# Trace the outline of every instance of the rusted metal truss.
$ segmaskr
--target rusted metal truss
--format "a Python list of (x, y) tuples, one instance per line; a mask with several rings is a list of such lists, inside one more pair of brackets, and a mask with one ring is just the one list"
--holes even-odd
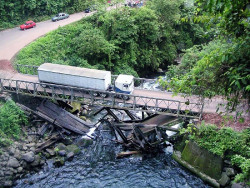
[[(53, 84), (46, 84), (46, 87), (43, 87), (43, 83), (18, 80), (6, 79), (0, 78), (0, 91), (4, 91), (33, 96), (38, 97), (49, 98), (57, 100), (68, 101), (76, 101), (85, 104), (104, 106), (119, 109), (125, 109), (129, 110), (142, 111), (150, 113), (163, 114), (174, 116), (196, 118), (200, 118), (203, 108), (203, 104), (199, 103), (187, 103), (175, 100), (147, 97), (141, 96), (129, 95), (130, 99), (128, 100), (117, 98), (117, 94), (112, 92), (102, 91), (75, 87), (65, 86)], [(99, 96), (95, 96), (96, 92), (102, 94), (109, 94), (107, 98)], [(128, 95), (126, 94), (119, 94), (119, 96), (124, 95)]]

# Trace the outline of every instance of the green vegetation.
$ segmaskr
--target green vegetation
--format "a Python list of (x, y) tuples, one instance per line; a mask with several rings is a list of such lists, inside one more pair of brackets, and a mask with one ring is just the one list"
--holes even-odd
[(20, 126), (24, 124), (27, 124), (27, 117), (24, 113), (13, 101), (10, 100), (5, 103), (1, 104), (0, 109), (0, 146), (7, 146), (11, 144), (13, 139), (19, 139), (21, 132), (21, 128)]
[(213, 153), (223, 157), (231, 160), (233, 165), (234, 165), (240, 169), (242, 173), (238, 174), (234, 180), (238, 182), (245, 181), (249, 181), (250, 173), (250, 134), (250, 128), (246, 129), (241, 132), (234, 131), (232, 128), (225, 128), (219, 129), (214, 125), (206, 125), (202, 123), (198, 130), (190, 125), (189, 125), (187, 129), (183, 129), (181, 133), (189, 133), (189, 138), (195, 141), (200, 146), (207, 149)]
[(250, 64), (249, 59), (250, 55), (249, 48), (249, 38), (239, 38), (228, 42), (228, 40), (222, 39), (218, 39), (211, 42), (207, 45), (199, 46), (195, 46), (187, 51), (183, 57), (181, 65), (177, 66), (170, 66), (167, 75), (172, 78), (169, 84), (177, 92), (182, 92), (190, 94), (194, 93), (206, 97), (212, 97), (216, 95), (222, 95), (227, 96), (230, 102), (228, 106), (229, 110), (235, 110), (236, 104), (243, 98), (250, 99)]
[(197, 22), (201, 22), (205, 24), (209, 32), (213, 31), (215, 36), (214, 40), (207, 44), (198, 45), (188, 49), (183, 57), (181, 64), (177, 66), (171, 65), (167, 74), (170, 81), (159, 80), (160, 82), (165, 88), (169, 88), (177, 93), (185, 93), (189, 95), (196, 94), (206, 97), (212, 97), (216, 95), (224, 95), (228, 101), (227, 108), (231, 111), (235, 111), (237, 104), (239, 104), (242, 99), (247, 99), (249, 104), (250, 94), (250, 60), (249, 62), (250, 52), (249, 21), (247, 21), (250, 15), (249, 13), (248, 2), (244, 0), (239, 2), (229, 1), (231, 0), (211, 1), (197, 0), (197, 16), (191, 19)]
[(12, 0), (1, 0), (0, 7), (0, 30), (17, 26), (18, 25), (23, 24), (23, 22), (28, 20), (32, 20), (36, 22), (49, 19), (54, 15), (60, 12), (66, 12), (70, 14), (77, 12), (83, 11), (92, 4), (101, 4), (108, 3), (104, 0), (92, 0), (94, 1), (86, 0), (42, 0), (38, 1), (34, 0), (20, 0), (16, 1)]
[[(39, 65), (46, 62), (91, 68), (111, 70), (115, 74), (123, 73), (143, 76), (150, 74), (155, 71), (160, 67), (164, 68), (173, 63), (178, 51), (182, 50), (194, 44), (200, 44), (208, 39), (202, 39), (203, 28), (198, 24), (192, 23), (188, 21), (184, 23), (180, 21), (182, 15), (180, 10), (186, 10), (191, 13), (193, 10), (183, 5), (182, 1), (172, 1), (154, 0), (147, 3), (147, 6), (137, 9), (133, 9), (125, 7), (107, 12), (101, 10), (92, 16), (54, 31), (39, 39), (22, 50), (18, 55), (15, 63), (20, 64), (26, 64)], [(189, 28), (190, 24), (195, 27), (184, 33), (185, 29)]]

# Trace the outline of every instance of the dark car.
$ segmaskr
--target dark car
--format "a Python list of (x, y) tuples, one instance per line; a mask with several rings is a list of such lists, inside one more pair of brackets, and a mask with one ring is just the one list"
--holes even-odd
[(97, 6), (95, 5), (91, 5), (90, 7), (86, 8), (84, 12), (87, 13), (97, 10)]
[(90, 8), (86, 8), (84, 12), (87, 13), (91, 12)]
[(61, 13), (57, 14), (54, 18), (53, 16), (52, 21), (55, 21), (53, 22), (57, 21), (68, 18), (69, 16), (69, 14), (65, 13)]
[(31, 28), (36, 27), (36, 23), (30, 20), (31, 21), (26, 21), (25, 24), (21, 25), (20, 24), (20, 29), (23, 30), (25, 30)]

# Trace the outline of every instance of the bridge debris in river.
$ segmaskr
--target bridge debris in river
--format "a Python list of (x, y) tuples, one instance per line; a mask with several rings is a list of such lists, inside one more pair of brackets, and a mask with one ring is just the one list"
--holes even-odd
[[(88, 123), (53, 103), (47, 100), (43, 100), (36, 110), (32, 110), (24, 106), (19, 104), (21, 108), (35, 115), (49, 123), (44, 123), (39, 130), (39, 134), (38, 132), (37, 135), (42, 136), (48, 129), (52, 129), (53, 132), (53, 127), (59, 128), (58, 134), (55, 135), (48, 140), (44, 143), (39, 146), (36, 151), (38, 152), (48, 147), (49, 147), (57, 141), (64, 138), (64, 134), (68, 134), (73, 133), (81, 135), (87, 135), (91, 128), (97, 127), (97, 125), (100, 121), (105, 122), (114, 134), (116, 139), (115, 141), (124, 145), (128, 149), (133, 151), (135, 150), (141, 152), (154, 152), (158, 151), (159, 147), (165, 143), (165, 141), (170, 141), (170, 137), (166, 134), (166, 130), (178, 132), (178, 130), (170, 127), (171, 125), (180, 123), (180, 118), (175, 116), (160, 115), (152, 114), (147, 114), (147, 117), (143, 116), (140, 118), (133, 113), (125, 109), (123, 113), (129, 117), (129, 120), (122, 120), (117, 116), (115, 112), (118, 109), (112, 109), (108, 107), (102, 108), (93, 114), (96, 115), (105, 109), (107, 113), (95, 124)], [(120, 155), (117, 157), (128, 156), (138, 152), (130, 152), (130, 151)], [(119, 114), (120, 112), (123, 110), (119, 110)]]

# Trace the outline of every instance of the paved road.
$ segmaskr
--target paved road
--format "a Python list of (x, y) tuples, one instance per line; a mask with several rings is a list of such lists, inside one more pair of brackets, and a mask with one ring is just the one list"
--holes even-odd
[[(0, 32), (0, 60), (11, 60), (15, 55), (20, 50), (28, 44), (40, 37), (53, 30), (57, 29), (58, 27), (66, 25), (70, 23), (75, 22), (83, 18), (84, 17), (92, 15), (95, 12), (87, 13), (81, 12), (79, 13), (71, 14), (69, 18), (64, 20), (61, 20), (57, 22), (53, 22), (50, 20), (38, 23), (36, 27), (34, 28), (28, 29), (24, 31), (20, 30), (19, 27), (14, 28), (3, 31)], [(111, 6), (106, 9), (108, 10), (118, 8), (122, 6), (122, 4), (118, 4), (118, 5)]]
[(38, 23), (36, 27), (34, 28), (28, 29), (24, 31), (20, 30), (19, 27), (14, 28), (3, 31), (0, 32), (0, 60), (7, 59), (5, 60), (10, 60), (16, 53), (28, 44), (40, 37), (53, 30), (57, 29), (57, 28), (79, 20), (86, 16), (93, 14), (93, 12), (91, 13), (85, 13), (81, 12), (79, 13), (73, 14), (67, 19), (62, 20), (57, 22), (53, 22), (50, 20)]

